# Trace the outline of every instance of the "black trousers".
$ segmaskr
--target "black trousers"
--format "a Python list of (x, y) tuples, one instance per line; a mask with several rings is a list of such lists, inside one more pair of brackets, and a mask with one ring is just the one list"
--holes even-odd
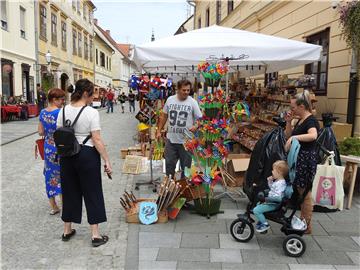
[(71, 157), (64, 157), (60, 158), (60, 176), (61, 178), (63, 203), (62, 218), (63, 222), (68, 222), (81, 223), (82, 213), (82, 199), (84, 198), (87, 213), (88, 221), (90, 225), (107, 221), (106, 215), (104, 199), (103, 195), (101, 175), (101, 163), (100, 156), (95, 147), (82, 146), (80, 153)]
[(165, 151), (164, 153), (165, 159), (166, 175), (169, 176), (169, 175), (174, 176), (177, 162), (180, 160), (180, 166), (182, 171), (181, 175), (182, 179), (185, 175), (184, 172), (186, 167), (190, 168), (191, 167), (192, 159), (190, 153), (186, 151), (183, 144), (176, 144), (172, 143), (168, 140), (166, 140), (165, 147)]

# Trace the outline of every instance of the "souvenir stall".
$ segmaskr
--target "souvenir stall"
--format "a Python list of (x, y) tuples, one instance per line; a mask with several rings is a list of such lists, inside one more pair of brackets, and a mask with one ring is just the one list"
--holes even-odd
[[(250, 118), (250, 111), (246, 103), (234, 101), (230, 108), (227, 92), (218, 87), (220, 79), (235, 71), (243, 77), (248, 77), (281, 70), (313, 62), (319, 59), (321, 51), (321, 46), (234, 29), (216, 26), (211, 26), (162, 39), (135, 47), (134, 60), (138, 67), (147, 73), (154, 74), (189, 73), (200, 72), (211, 90), (205, 94), (199, 96), (199, 102), (203, 110), (204, 117), (197, 122), (195, 132), (187, 132), (188, 139), (185, 145), (188, 150), (193, 156), (193, 166), (186, 171), (187, 180), (185, 186), (191, 186), (190, 190), (194, 198), (197, 212), (207, 216), (218, 213), (220, 205), (220, 201), (213, 198), (213, 187), (219, 181), (223, 182), (221, 175), (221, 169), (229, 150), (227, 138), (231, 132), (231, 123), (238, 124)], [(148, 98), (158, 94), (145, 87), (138, 91)], [(152, 80), (145, 75), (139, 82)], [(160, 190), (163, 185), (164, 181), (160, 186)], [(169, 184), (165, 184), (169, 189)]]

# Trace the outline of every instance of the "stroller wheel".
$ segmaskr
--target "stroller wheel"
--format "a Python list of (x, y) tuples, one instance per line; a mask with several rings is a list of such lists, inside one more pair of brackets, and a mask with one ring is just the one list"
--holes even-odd
[(233, 221), (230, 227), (230, 231), (232, 236), (236, 241), (243, 242), (247, 242), (251, 240), (254, 234), (254, 228), (252, 224), (248, 221), (240, 218)]
[(303, 255), (306, 249), (306, 244), (302, 238), (299, 236), (294, 234), (292, 235), (287, 236), (283, 242), (283, 248), (286, 255), (292, 257), (299, 257)]

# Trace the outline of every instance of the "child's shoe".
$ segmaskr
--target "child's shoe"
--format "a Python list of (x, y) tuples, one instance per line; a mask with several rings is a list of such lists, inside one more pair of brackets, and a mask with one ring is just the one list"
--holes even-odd
[(267, 231), (270, 227), (271, 226), (267, 223), (260, 223), (256, 225), (256, 231), (262, 233), (260, 232), (264, 232)]

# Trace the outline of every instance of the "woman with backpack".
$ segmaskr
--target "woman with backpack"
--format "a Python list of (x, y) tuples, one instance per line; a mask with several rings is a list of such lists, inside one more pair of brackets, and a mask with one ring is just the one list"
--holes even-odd
[[(71, 103), (63, 108), (59, 113), (57, 124), (58, 137), (61, 137), (61, 130), (66, 132), (66, 128), (72, 128), (76, 139), (74, 144), (81, 147), (75, 147), (74, 153), (64, 151), (57, 142), (57, 137), (55, 140), (60, 158), (60, 173), (62, 181), (63, 203), (62, 219), (64, 222), (64, 232), (62, 236), (62, 241), (68, 241), (77, 232), (72, 227), (72, 223), (81, 223), (82, 211), (82, 200), (84, 197), (88, 221), (90, 225), (92, 237), (92, 245), (95, 247), (105, 244), (109, 238), (105, 235), (100, 235), (98, 223), (106, 222), (106, 217), (105, 206), (102, 187), (101, 170), (101, 157), (104, 162), (105, 171), (110, 177), (112, 172), (110, 161), (102, 139), (100, 133), (100, 125), (99, 112), (95, 109), (87, 105), (91, 104), (93, 98), (94, 86), (92, 82), (86, 79), (77, 80), (75, 87), (69, 85), (68, 92), (71, 93)], [(72, 137), (64, 135), (62, 139)]]
[(50, 211), (50, 215), (55, 215), (60, 213), (60, 209), (57, 204), (55, 200), (56, 196), (60, 196), (61, 201), (61, 194), (60, 167), (59, 162), (56, 156), (56, 147), (54, 143), (53, 135), (56, 128), (56, 124), (59, 112), (64, 103), (65, 97), (65, 93), (62, 89), (54, 88), (49, 90), (47, 100), (48, 98), (48, 106), (44, 109), (41, 110), (39, 117), (38, 131), (39, 135), (44, 137), (44, 169), (43, 173), (45, 177), (45, 182), (47, 197), (48, 197), (51, 209)]

